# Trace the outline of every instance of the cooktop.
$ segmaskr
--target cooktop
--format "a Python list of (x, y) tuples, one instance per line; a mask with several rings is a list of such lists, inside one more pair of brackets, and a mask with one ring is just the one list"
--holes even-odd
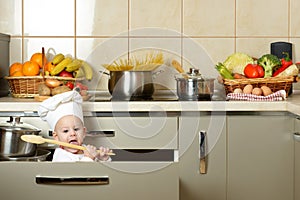
[(127, 99), (113, 98), (110, 94), (109, 92), (103, 91), (94, 92), (91, 96), (93, 96), (88, 100), (91, 102), (97, 102), (116, 101), (178, 101), (178, 98), (175, 92), (169, 91), (157, 92), (152, 95), (152, 97), (132, 97)]

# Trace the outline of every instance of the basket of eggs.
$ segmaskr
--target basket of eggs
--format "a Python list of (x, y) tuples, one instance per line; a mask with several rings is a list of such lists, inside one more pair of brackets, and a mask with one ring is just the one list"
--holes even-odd
[(11, 65), (9, 69), (9, 76), (4, 77), (8, 82), (11, 95), (18, 98), (30, 98), (34, 97), (41, 95), (53, 96), (53, 95), (71, 90), (76, 86), (76, 84), (85, 79), (90, 80), (92, 79), (92, 71), (91, 67), (84, 61), (78, 59), (74, 59), (70, 57), (65, 57), (62, 53), (54, 55), (52, 59), (48, 61), (43, 51), (42, 53), (38, 52), (33, 54), (30, 59), (30, 60), (23, 63), (16, 62)]

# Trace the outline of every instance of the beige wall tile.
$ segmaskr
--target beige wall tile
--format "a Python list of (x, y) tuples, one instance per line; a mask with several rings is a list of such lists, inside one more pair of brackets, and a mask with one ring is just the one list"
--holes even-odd
[(236, 0), (236, 14), (237, 18), (236, 27), (236, 35), (239, 36), (284, 36), (288, 36), (288, 0), (279, 1), (269, 0)]
[(284, 40), (281, 38), (240, 38), (236, 40), (237, 52), (241, 52), (246, 53), (251, 56), (254, 57), (258, 58), (263, 55), (266, 54), (270, 53), (270, 47), (271, 43), (281, 41), (287, 41), (286, 39)]
[(206, 36), (210, 35), (217, 36), (234, 36), (234, 15), (235, 12), (234, 7), (234, 0), (209, 0), (211, 1), (203, 0), (184, 0), (183, 3), (183, 29), (184, 34), (192, 36)]
[[(183, 41), (183, 58), (185, 62), (183, 62), (183, 67), (187, 72), (190, 67), (197, 68), (199, 69), (201, 73), (205, 76), (209, 76), (214, 77), (218, 75), (216, 70), (215, 69), (215, 64), (211, 58), (208, 51), (205, 48), (202, 44), (196, 41), (189, 38), (184, 38)], [(190, 63), (188, 64), (185, 63)]]
[(293, 40), (292, 38), (290, 42), (293, 44), (294, 51), (293, 58), (294, 63), (295, 62), (300, 62), (300, 38), (293, 38)]
[(120, 33), (128, 30), (128, 0), (77, 0), (76, 7), (77, 35), (95, 36), (112, 35), (117, 35)]
[(75, 22), (74, 18), (75, 14), (74, 9), (74, 0), (53, 0), (49, 1), (33, 0), (24, 0), (24, 35), (27, 36), (74, 36), (74, 28)]
[(201, 38), (197, 39), (194, 39), (198, 44), (202, 46), (209, 56), (214, 64), (217, 64), (218, 62), (222, 62), (226, 59), (228, 55), (232, 54), (235, 50), (235, 43), (234, 39), (230, 38)]
[(22, 35), (22, 0), (9, 0), (11, 1), (4, 0), (0, 0), (0, 9), (1, 7), (0, 16), (0, 32), (12, 35), (18, 35), (18, 36)]
[(153, 1), (145, 0), (131, 0), (129, 15), (130, 15), (130, 29), (142, 28), (147, 27), (153, 27), (169, 29), (175, 30), (180, 32), (181, 24), (181, 0), (151, 0)]
[[(44, 47), (45, 51), (46, 54), (50, 48), (53, 48), (56, 53), (62, 53), (66, 55), (70, 55), (70, 56), (74, 57), (75, 48), (74, 47), (74, 39), (70, 38), (27, 38), (25, 39), (24, 40), (23, 46), (24, 48), (24, 52), (23, 57), (24, 55), (24, 61), (29, 60), (32, 54), (36, 52), (42, 52), (42, 47)], [(54, 54), (52, 50), (49, 53)]]
[(107, 85), (109, 76), (102, 73), (106, 69), (101, 65), (106, 64), (111, 64), (115, 60), (122, 56), (128, 52), (128, 38), (110, 38), (106, 39), (96, 38), (98, 39), (92, 38), (78, 38), (77, 41), (77, 57), (81, 58), (87, 61), (92, 67), (94, 71), (94, 75), (92, 81), (86, 83), (91, 90), (107, 90), (108, 86)]
[(290, 0), (291, 4), (291, 13), (290, 11), (291, 19), (291, 35), (292, 37), (294, 36), (298, 36), (299, 38), (300, 34), (300, 19), (299, 15), (300, 5), (300, 1), (298, 0)]

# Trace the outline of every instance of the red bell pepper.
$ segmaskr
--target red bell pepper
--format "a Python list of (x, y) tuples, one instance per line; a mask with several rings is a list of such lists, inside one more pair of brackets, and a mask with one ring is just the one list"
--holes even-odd
[(274, 77), (281, 73), (282, 72), (291, 65), (293, 64), (292, 60), (290, 58), (289, 54), (287, 52), (283, 52), (284, 55), (285, 53), (286, 57), (281, 59), (281, 64), (282, 64), (280, 68), (274, 72), (272, 76)]

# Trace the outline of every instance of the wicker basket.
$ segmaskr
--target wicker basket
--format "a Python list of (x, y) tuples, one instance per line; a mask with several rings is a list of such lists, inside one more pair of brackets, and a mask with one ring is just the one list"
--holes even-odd
[(70, 82), (80, 81), (84, 79), (85, 78), (72, 78), (68, 77), (50, 76), (44, 76), (46, 77), (40, 76), (20, 76), (12, 77), (8, 76), (4, 78), (7, 79), (9, 85), (10, 91), (13, 97), (22, 98), (31, 98), (37, 96), (38, 96), (38, 86), (41, 82), (42, 84), (46, 78), (57, 79), (61, 81), (72, 81)]
[(231, 93), (237, 88), (239, 88), (243, 89), (247, 84), (251, 84), (254, 87), (260, 87), (264, 85), (269, 87), (272, 91), (273, 92), (275, 92), (279, 90), (285, 90), (287, 95), (288, 95), (289, 91), (291, 88), (292, 84), (294, 81), (294, 77), (290, 76), (292, 77), (275, 77), (265, 78), (261, 78), (233, 79), (224, 79), (223, 82), (225, 88), (226, 94)]

